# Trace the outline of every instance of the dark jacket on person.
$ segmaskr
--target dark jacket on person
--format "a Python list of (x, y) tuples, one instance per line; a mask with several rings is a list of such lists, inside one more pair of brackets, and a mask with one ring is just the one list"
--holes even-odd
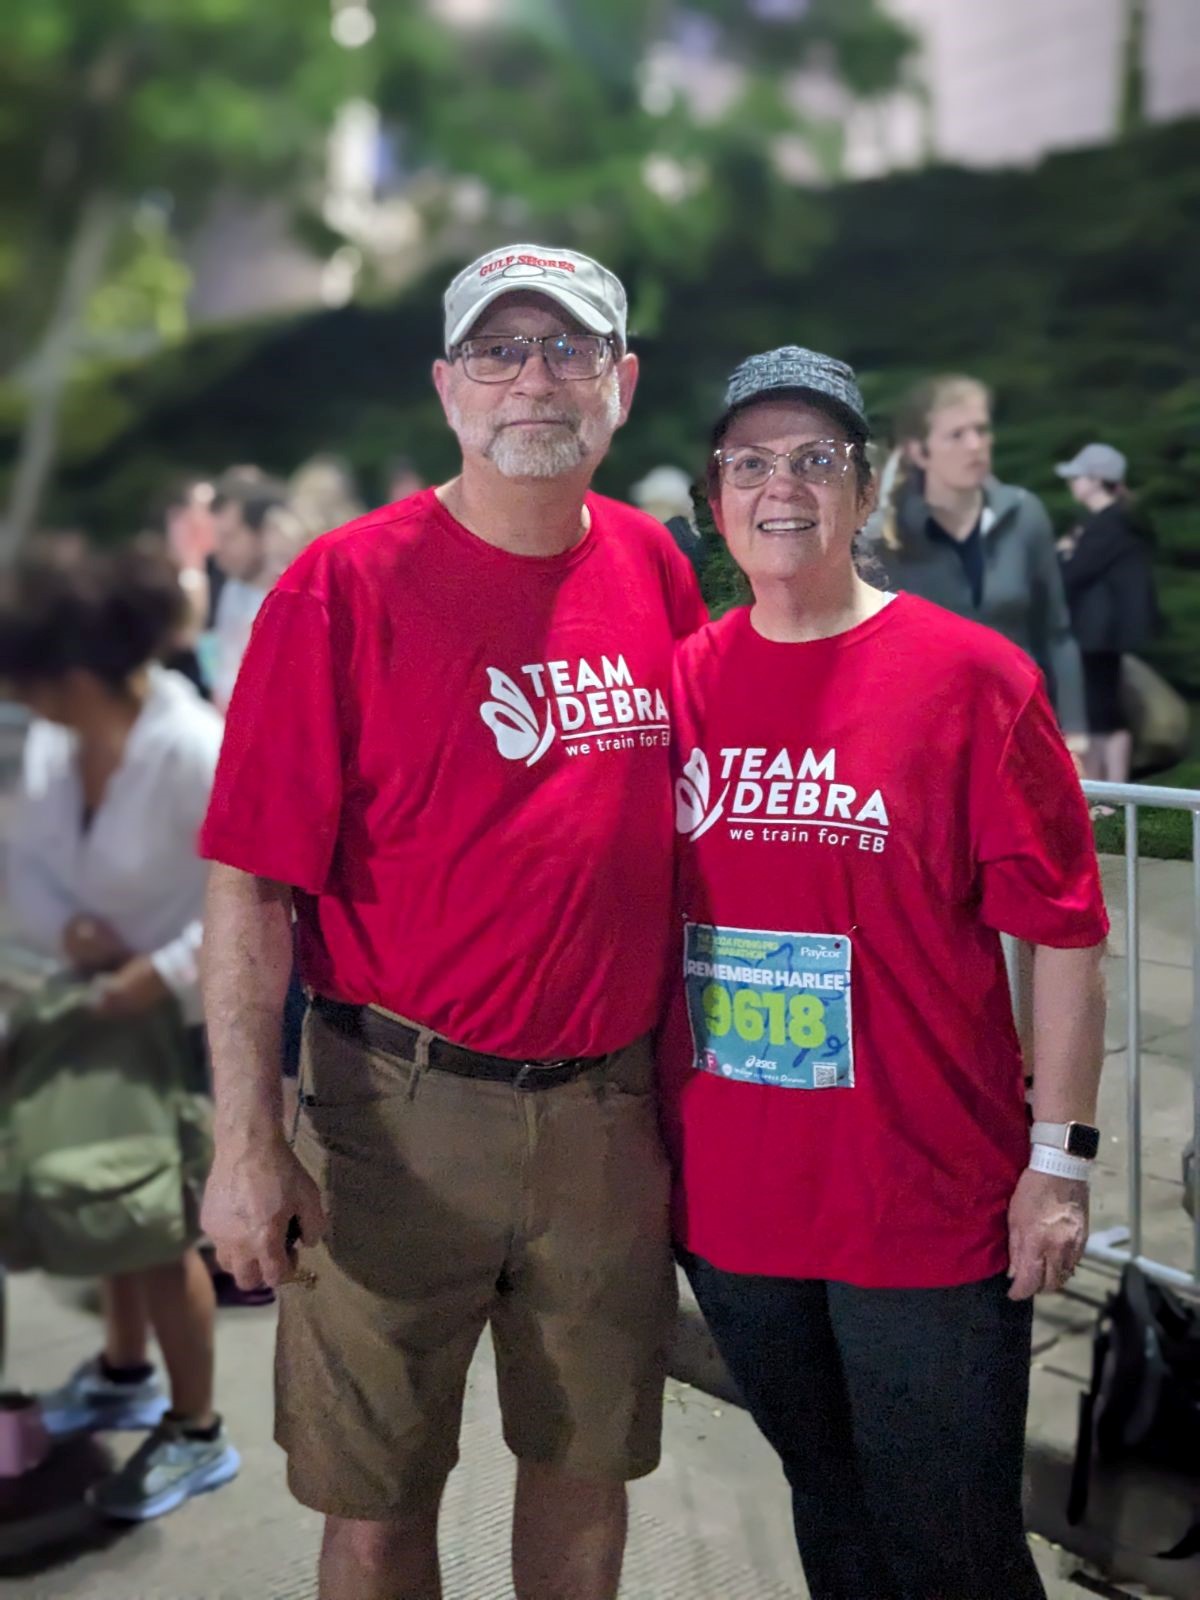
[(1139, 530), (1138, 524), (1123, 505), (1119, 501), (1087, 517), (1073, 549), (1062, 561), (1063, 577), (1074, 633), (1082, 651), (1119, 653), (1142, 650), (1158, 629), (1159, 613), (1151, 562), (1150, 532)]
[(688, 560), (696, 573), (697, 577), (701, 576), (703, 561), (702, 541), (699, 532), (688, 517), (680, 515), (668, 519), (665, 524), (680, 550)]
[(1025, 490), (990, 478), (984, 488), (984, 506), (979, 535), (982, 547), (982, 586), (978, 605), (964, 563), (950, 539), (930, 534), (931, 511), (917, 486), (903, 492), (895, 509), (900, 549), (892, 549), (883, 536), (884, 513), (877, 513), (864, 531), (862, 552), (890, 588), (906, 591), (997, 630), (1029, 654), (1045, 673), (1062, 730), (1078, 734), (1086, 731), (1081, 660), (1067, 608), (1050, 519), (1039, 498)]

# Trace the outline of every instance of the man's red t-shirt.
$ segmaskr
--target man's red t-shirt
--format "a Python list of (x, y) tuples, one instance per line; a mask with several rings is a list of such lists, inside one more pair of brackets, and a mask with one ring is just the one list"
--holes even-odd
[(726, 615), (679, 646), (675, 678), (676, 806), (680, 845), (676, 983), (661, 1049), (665, 1126), (679, 1170), (676, 1228), (683, 1245), (725, 1270), (889, 1287), (935, 1287), (978, 1281), (1007, 1267), (1006, 1207), (1029, 1154), (1022, 1067), (997, 929), (1048, 947), (1083, 947), (1100, 943), (1108, 931), (1085, 800), (1032, 661), (997, 634), (905, 594), (863, 624), (834, 638), (805, 644), (774, 644), (755, 633), (745, 608)]
[(572, 550), (550, 559), (515, 556), (477, 539), (428, 491), (327, 534), (301, 555), (262, 608), (236, 687), (202, 848), (207, 858), (295, 887), (302, 977), (319, 995), (382, 1005), (477, 1050), (529, 1061), (601, 1054), (629, 1044), (655, 1021), (669, 936), (672, 843), (668, 706), (673, 643), (706, 620), (694, 574), (664, 528), (647, 515), (589, 495), (590, 529)]

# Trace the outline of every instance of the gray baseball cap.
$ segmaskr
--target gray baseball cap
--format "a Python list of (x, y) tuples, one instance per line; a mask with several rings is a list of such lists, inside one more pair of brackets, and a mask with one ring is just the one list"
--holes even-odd
[(549, 297), (592, 333), (614, 335), (624, 348), (627, 335), (627, 295), (618, 277), (589, 256), (570, 250), (519, 242), (488, 252), (462, 270), (450, 284), (444, 295), (445, 341), (448, 352), (465, 336), (484, 311), (503, 295), (519, 292), (530, 292)]
[(1069, 479), (1085, 476), (1112, 483), (1124, 483), (1128, 464), (1125, 455), (1113, 447), (1099, 442), (1086, 445), (1071, 461), (1058, 464), (1055, 469), (1058, 476)]
[(776, 391), (803, 390), (829, 402), (869, 436), (870, 430), (865, 404), (853, 371), (847, 364), (823, 354), (793, 344), (749, 357), (734, 370), (727, 384), (725, 403), (727, 413), (745, 406), (752, 401), (767, 398)]

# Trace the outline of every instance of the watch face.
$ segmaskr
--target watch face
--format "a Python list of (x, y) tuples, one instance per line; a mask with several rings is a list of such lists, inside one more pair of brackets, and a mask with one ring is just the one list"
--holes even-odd
[(1098, 1153), (1100, 1138), (1098, 1129), (1079, 1123), (1070, 1123), (1068, 1130), (1066, 1150), (1069, 1155), (1089, 1160), (1095, 1159)]

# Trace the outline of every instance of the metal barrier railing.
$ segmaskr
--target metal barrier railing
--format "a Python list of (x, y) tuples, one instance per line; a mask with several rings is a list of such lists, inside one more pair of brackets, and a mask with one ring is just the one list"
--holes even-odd
[(1126, 1225), (1091, 1234), (1086, 1253), (1091, 1259), (1118, 1267), (1133, 1260), (1150, 1276), (1184, 1289), (1200, 1290), (1200, 1202), (1200, 1163), (1193, 1157), (1191, 1172), (1193, 1224), (1192, 1266), (1190, 1271), (1148, 1258), (1143, 1254), (1142, 1069), (1140, 896), (1138, 812), (1140, 808), (1162, 808), (1192, 813), (1192, 993), (1191, 1016), (1192, 1113), (1193, 1150), (1200, 1132), (1200, 790), (1184, 790), (1151, 785), (1085, 782), (1083, 786), (1089, 802), (1111, 806), (1123, 813), (1125, 829), (1127, 1068), (1128, 1197)]

